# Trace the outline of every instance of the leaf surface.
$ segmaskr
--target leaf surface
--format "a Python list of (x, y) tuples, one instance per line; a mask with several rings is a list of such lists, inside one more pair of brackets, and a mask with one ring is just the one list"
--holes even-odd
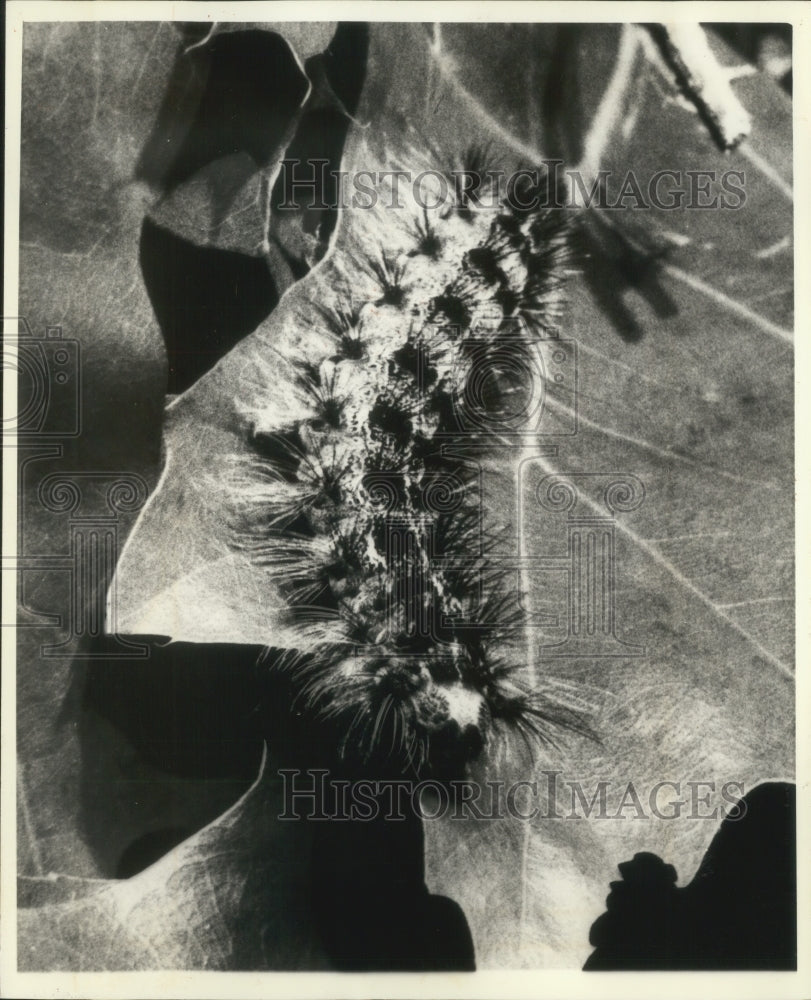
[[(516, 750), (483, 759), (476, 776), (504, 782), (538, 780), (541, 810), (550, 813), (544, 770), (559, 771), (558, 818), (426, 821), (426, 861), (430, 886), (461, 903), (473, 932), (479, 967), (580, 967), (588, 954), (588, 928), (600, 912), (617, 863), (645, 849), (676, 865), (682, 884), (690, 879), (717, 827), (717, 820), (690, 818), (632, 818), (636, 809), (618, 810), (625, 788), (633, 782), (649, 814), (648, 793), (657, 782), (715, 781), (705, 813), (719, 807), (723, 782), (755, 783), (792, 775), (793, 424), (791, 326), (790, 104), (778, 87), (759, 74), (733, 84), (756, 124), (749, 144), (724, 155), (650, 55), (640, 29), (602, 29), (545, 41), (527, 32), (528, 69), (520, 87), (507, 57), (519, 43), (514, 33), (470, 26), (383, 25), (373, 31), (368, 77), (357, 116), (369, 129), (352, 131), (344, 169), (364, 168), (384, 144), (405, 164), (458, 155), (474, 134), (505, 171), (540, 155), (562, 156), (568, 165), (648, 178), (656, 171), (743, 170), (746, 201), (738, 210), (587, 210), (578, 224), (583, 257), (571, 284), (562, 334), (577, 343), (578, 382), (568, 405), (555, 397), (543, 419), (578, 420), (576, 435), (538, 437), (558, 453), (528, 453), (519, 473), (514, 454), (487, 464), (487, 516), (515, 511), (516, 547), (528, 569), (530, 609), (559, 615), (558, 628), (530, 629), (527, 658), (541, 681), (569, 686), (573, 702), (589, 704), (599, 743), (574, 740), (532, 762)], [(228, 487), (246, 447), (247, 414), (262, 403), (270, 368), (280, 399), (294, 398), (287, 359), (293, 349), (317, 349), (317, 333), (298, 334), (296, 314), (338, 280), (328, 259), (288, 291), (275, 312), (169, 407), (164, 429), (167, 462), (118, 567), (117, 620), (121, 630), (205, 641), (294, 643), (272, 586), (229, 545)], [(288, 946), (256, 951), (268, 898), (287, 899), (273, 880), (261, 821), (243, 805), (139, 877), (30, 914), (31, 935), (55, 941), (52, 952), (27, 952), (36, 967), (98, 952), (107, 968), (202, 967), (207, 953), (214, 967), (304, 967), (319, 960), (306, 929)], [(644, 655), (557, 657), (545, 647), (566, 637), (565, 575), (542, 572), (538, 560), (567, 555), (566, 515), (543, 508), (536, 498), (545, 476), (635, 476), (646, 492), (641, 507), (616, 514), (616, 630), (619, 640), (644, 648)], [(571, 782), (580, 782), (589, 796), (606, 780), (610, 819), (571, 819)], [(203, 935), (210, 899), (246, 886), (246, 872), (259, 872), (269, 895), (233, 897)], [(135, 934), (159, 909), (168, 926), (165, 945)], [(240, 843), (225, 867), (211, 868), (210, 857), (233, 835)], [(100, 940), (126, 913), (138, 915), (131, 930)], [(364, 220), (345, 216), (337, 243)], [(239, 936), (254, 943), (235, 958)]]

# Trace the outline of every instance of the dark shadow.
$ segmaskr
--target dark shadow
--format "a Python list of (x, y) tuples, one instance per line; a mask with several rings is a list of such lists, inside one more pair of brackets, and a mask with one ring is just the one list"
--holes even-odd
[(102, 636), (91, 641), (74, 667), (71, 716), (76, 720), (81, 757), (79, 820), (82, 835), (105, 877), (128, 877), (148, 866), (178, 843), (218, 817), (252, 785), (260, 767), (264, 736), (259, 723), (256, 661), (260, 647), (250, 646), (158, 642), (153, 636), (127, 637), (148, 644), (149, 656), (144, 659), (115, 659), (113, 654), (121, 652), (111, 636)]
[[(259, 169), (280, 153), (309, 86), (313, 91), (284, 155), (289, 165), (280, 171), (270, 200), (273, 218), (287, 212), (299, 219), (302, 231), (317, 240), (318, 254), (322, 254), (337, 223), (339, 198), (338, 173), (348, 130), (364, 84), (368, 42), (367, 24), (340, 23), (327, 50), (307, 60), (304, 75), (280, 35), (260, 30), (226, 33), (178, 58), (157, 123), (140, 157), (137, 175), (168, 193), (211, 162), (236, 153), (248, 153)], [(197, 245), (146, 218), (142, 227), (139, 256), (144, 281), (166, 345), (169, 371), (167, 393), (178, 394), (189, 387), (268, 316), (279, 302), (279, 292), (264, 259), (237, 252)], [(286, 246), (278, 246), (296, 281), (307, 273), (313, 261), (292, 255)], [(315, 189), (305, 183), (315, 177)]]
[[(773, 39), (780, 41), (790, 56), (793, 46), (793, 25), (785, 23), (703, 23), (703, 27), (716, 33), (730, 46), (751, 63), (758, 64), (763, 52), (764, 45)], [(777, 82), (790, 94), (792, 93), (792, 71), (790, 68)]]
[(797, 967), (796, 806), (796, 786), (785, 783), (766, 783), (750, 791), (742, 801), (745, 811), (737, 820), (730, 815), (722, 822), (692, 882), (683, 889), (676, 888), (676, 870), (655, 855), (643, 852), (618, 866), (623, 880), (612, 882), (606, 912), (592, 924), (589, 940), (595, 949), (583, 968), (588, 971), (627, 970), (793, 970)]
[(661, 283), (661, 267), (667, 252), (666, 248), (643, 245), (641, 241), (623, 233), (616, 225), (609, 223), (601, 212), (592, 210), (583, 214), (574, 236), (574, 243), (580, 268), (597, 305), (602, 310), (617, 332), (627, 342), (638, 342), (646, 332), (624, 300), (625, 294), (636, 292), (659, 317), (666, 318), (678, 314), (677, 305)]
[[(216, 159), (242, 152), (249, 154), (258, 166), (265, 166), (281, 143), (308, 89), (308, 82), (286, 42), (276, 33), (257, 29), (224, 33), (184, 54), (188, 42), (181, 47), (154, 129), (139, 159), (135, 175), (169, 192)], [(196, 96), (196, 107), (189, 106)]]
[(571, 24), (548, 25), (551, 42), (548, 68), (545, 73), (545, 79), (541, 102), (542, 119), (544, 124), (545, 154), (550, 159), (557, 158), (567, 163), (580, 163), (584, 152), (582, 138), (586, 133), (578, 73), (578, 50), (582, 36), (582, 26)]
[[(313, 908), (322, 940), (336, 969), (343, 971), (475, 971), (473, 943), (464, 913), (455, 901), (429, 893), (424, 881), (422, 820), (406, 807), (402, 821), (381, 816), (371, 821), (327, 822), (319, 826), (314, 847)], [(386, 807), (386, 795), (377, 797), (382, 812)]]
[[(305, 817), (320, 807), (327, 816), (348, 816), (334, 782), (386, 782), (368, 795), (376, 814), (367, 819), (353, 817), (315, 822), (311, 880), (311, 907), (321, 940), (335, 969), (346, 971), (474, 971), (475, 965), (473, 942), (464, 912), (453, 900), (430, 894), (425, 883), (423, 824), (411, 804), (409, 788), (399, 797), (393, 783), (404, 778), (418, 779), (415, 774), (404, 774), (401, 762), (382, 751), (362, 759), (358, 755), (341, 756), (337, 751), (347, 720), (313, 722), (311, 715), (296, 709), (296, 683), (275, 668), (272, 652), (262, 663), (265, 674), (264, 715), (266, 729), (278, 755), (276, 766), (301, 770), (321, 768), (330, 772), (315, 806), (312, 798), (290, 803), (290, 810)], [(303, 774), (299, 787), (316, 788), (315, 782)], [(388, 745), (387, 732), (381, 732), (380, 747)]]
[(94, 712), (123, 733), (145, 761), (174, 776), (212, 779), (234, 777), (252, 781), (257, 773), (262, 750), (255, 665), (261, 646), (176, 642), (162, 644), (150, 643), (148, 659), (109, 661), (94, 659), (88, 663), (82, 703), (83, 710)]
[[(286, 166), (279, 174), (272, 195), (272, 208), (276, 211), (301, 211), (303, 231), (316, 237), (323, 252), (337, 223), (340, 194), (338, 173), (352, 116), (357, 110), (365, 77), (370, 29), (365, 22), (341, 22), (326, 51), (307, 60), (305, 70), (314, 87), (314, 107), (304, 112), (293, 140), (285, 154)], [(290, 261), (294, 275), (298, 276), (296, 265), (301, 268), (301, 262)], [(299, 206), (296, 210), (278, 208), (282, 204)], [(315, 184), (314, 188), (307, 187), (311, 179)]]
[(198, 246), (146, 218), (142, 227), (139, 256), (144, 282), (166, 345), (168, 360), (168, 392), (174, 394), (184, 391), (206, 372), (238, 342), (257, 327), (275, 307), (279, 298), (276, 287), (264, 259), (232, 251)]
[(139, 873), (157, 861), (176, 846), (193, 834), (193, 830), (181, 827), (168, 827), (147, 833), (132, 842), (121, 855), (115, 873), (115, 877), (121, 879), (129, 878)]
[[(351, 781), (403, 778), (402, 764), (383, 755), (363, 760), (343, 757), (337, 752), (345, 721), (316, 723), (295, 699), (298, 689), (292, 677), (277, 669), (273, 654), (262, 657), (260, 647), (218, 644), (160, 643), (153, 637), (136, 637), (150, 646), (148, 660), (107, 660), (102, 657), (112, 637), (98, 639), (82, 652), (99, 657), (85, 662), (72, 695), (79, 703), (78, 723), (82, 759), (80, 820), (85, 841), (110, 876), (124, 878), (137, 874), (216, 817), (251, 786), (259, 771), (264, 737), (273, 749), (275, 767), (327, 768), (331, 779)], [(476, 968), (472, 940), (463, 911), (450, 899), (430, 894), (425, 883), (423, 828), (407, 794), (391, 809), (391, 788), (374, 793), (379, 815), (369, 821), (355, 818), (317, 823), (313, 845), (310, 906), (321, 940), (335, 968), (348, 971), (464, 971)], [(341, 813), (328, 785), (322, 805), (329, 816)], [(301, 807), (309, 814), (310, 799)]]

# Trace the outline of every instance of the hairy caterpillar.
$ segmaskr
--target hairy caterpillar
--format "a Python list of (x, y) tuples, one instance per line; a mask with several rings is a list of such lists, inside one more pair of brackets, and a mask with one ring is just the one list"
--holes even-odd
[[(504, 567), (496, 551), (500, 541), (483, 530), (475, 467), (465, 456), (472, 449), (498, 446), (504, 417), (517, 403), (514, 374), (537, 338), (556, 334), (568, 251), (566, 226), (558, 210), (525, 211), (488, 196), (477, 170), (475, 183), (436, 183), (430, 193), (389, 189), (368, 211), (355, 211), (292, 322), (300, 325), (299, 351), (268, 366), (264, 402), (250, 413), (252, 460), (248, 486), (240, 479), (236, 487), (243, 519), (238, 541), (274, 578), (302, 635), (301, 649), (274, 650), (273, 667), (291, 672), (299, 704), (316, 718), (338, 720), (342, 753), (368, 754), (385, 743), (404, 768), (421, 771), (449, 755), (461, 763), (475, 757), (493, 733), (509, 728), (551, 743), (556, 727), (588, 731), (580, 715), (545, 690), (527, 690), (505, 645), (524, 621), (514, 571)], [(482, 155), (475, 150), (466, 157), (479, 165)]]

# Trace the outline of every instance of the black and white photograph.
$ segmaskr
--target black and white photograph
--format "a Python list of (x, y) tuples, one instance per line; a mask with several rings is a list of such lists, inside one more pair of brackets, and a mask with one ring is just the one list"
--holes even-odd
[(3, 495), (2, 996), (59, 997), (719, 996), (784, 998), (809, 996), (808, 741), (799, 713), (806, 709), (809, 446), (804, 440), (809, 204), (792, 177), (809, 169), (808, 3), (46, 3), (17, 1), (6, 5)]

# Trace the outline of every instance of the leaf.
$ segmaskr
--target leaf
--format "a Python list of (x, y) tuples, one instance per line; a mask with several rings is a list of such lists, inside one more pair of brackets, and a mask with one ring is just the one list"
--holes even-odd
[[(35, 336), (42, 338), (46, 326), (58, 325), (77, 352), (72, 376), (81, 378), (78, 395), (55, 393), (49, 420), (57, 432), (75, 427), (77, 405), (82, 436), (62, 436), (55, 448), (34, 444), (20, 465), (23, 571), (21, 596), (27, 628), (18, 631), (18, 697), (20, 841), (23, 872), (43, 874), (52, 870), (92, 876), (97, 869), (79, 835), (79, 750), (71, 721), (75, 701), (63, 706), (71, 678), (70, 658), (80, 646), (78, 636), (61, 648), (57, 658), (46, 658), (41, 651), (64, 640), (68, 620), (54, 630), (53, 611), (70, 609), (67, 575), (52, 566), (70, 556), (70, 531), (66, 517), (45, 509), (37, 493), (48, 475), (92, 470), (100, 475), (96, 483), (81, 479), (85, 517), (110, 517), (103, 484), (112, 485), (123, 472), (143, 479), (143, 497), (157, 479), (164, 375), (162, 345), (140, 275), (137, 249), (141, 218), (151, 198), (148, 189), (131, 177), (135, 159), (153, 123), (178, 38), (168, 25), (146, 23), (124, 27), (96, 24), (26, 24), (24, 34), (20, 239), (20, 311)], [(119, 517), (118, 532), (124, 536), (134, 517), (132, 511)], [(97, 603), (97, 594), (77, 594), (84, 608)]]
[[(245, 795), (215, 823), (192, 837), (145, 871), (127, 880), (108, 881), (59, 877), (21, 879), (18, 896), (21, 933), (19, 962), (22, 969), (150, 970), (191, 969), (215, 971), (315, 970), (468, 969), (472, 968), (472, 946), (461, 911), (451, 901), (430, 895), (423, 883), (421, 822), (415, 815), (395, 825), (372, 819), (355, 823), (350, 833), (346, 824), (304, 820), (317, 798), (307, 799), (307, 778), (289, 785), (278, 770), (292, 747), (287, 744), (271, 763), (263, 758), (259, 777)], [(309, 755), (313, 748), (312, 732), (303, 727), (292, 742), (305, 741), (293, 753)], [(296, 807), (291, 791), (304, 792), (304, 804)], [(318, 804), (332, 812), (328, 791)], [(387, 828), (381, 843), (381, 825)]]
[[(644, 795), (661, 780), (716, 782), (710, 813), (724, 781), (741, 781), (747, 790), (761, 781), (793, 774), (792, 602), (793, 598), (793, 426), (791, 326), (791, 256), (787, 249), (764, 257), (762, 252), (791, 234), (791, 205), (778, 178), (787, 174), (789, 162), (779, 155), (790, 127), (790, 102), (763, 77), (745, 77), (743, 100), (756, 120), (752, 144), (721, 160), (698, 119), (669, 95), (660, 77), (645, 64), (630, 85), (637, 106), (630, 135), (612, 134), (599, 163), (623, 176), (630, 165), (643, 179), (665, 164), (683, 170), (745, 170), (747, 204), (737, 211), (634, 212), (601, 213), (586, 223), (611, 236), (592, 246), (593, 262), (570, 290), (571, 312), (564, 328), (579, 346), (579, 430), (554, 459), (538, 458), (525, 470), (523, 539), (527, 558), (566, 552), (561, 528), (534, 500), (540, 480), (551, 473), (631, 473), (645, 485), (645, 499), (638, 511), (617, 518), (617, 613), (622, 640), (646, 646), (640, 659), (546, 660), (542, 649), (534, 656), (539, 669), (555, 671), (595, 699), (600, 746), (571, 746), (563, 756), (542, 761), (592, 794), (599, 779), (611, 780), (613, 814), (629, 781)], [(675, 865), (682, 885), (690, 880), (716, 828), (715, 821), (537, 819), (530, 831), (517, 821), (512, 832), (471, 821), (464, 833), (457, 822), (428, 826), (428, 868), (433, 887), (460, 901), (473, 930), (479, 966), (580, 967), (590, 951), (584, 930), (599, 914), (617, 862), (649, 850)], [(654, 265), (649, 285), (641, 284), (642, 246), (662, 247), (676, 244)], [(549, 608), (542, 577), (537, 576), (531, 604)], [(572, 791), (563, 784), (561, 813), (570, 814)], [(498, 777), (526, 779), (525, 764)], [(541, 813), (547, 779), (539, 776)], [(483, 876), (491, 888), (485, 898), (478, 887)], [(493, 507), (511, 500), (494, 491)], [(504, 878), (509, 869), (522, 872), (521, 880)]]
[(29, 880), (23, 887), (30, 895), (51, 897), (46, 905), (19, 911), (19, 964), (20, 970), (115, 971), (182, 969), (221, 970), (301, 969), (316, 970), (330, 968), (312, 923), (308, 892), (310, 840), (307, 824), (276, 822), (282, 808), (278, 776), (265, 772), (244, 797), (214, 824), (202, 830), (140, 874), (122, 881)]
[[(182, 58), (188, 45), (168, 23), (90, 23), (24, 25), (19, 308), (35, 338), (42, 338), (46, 327), (59, 326), (75, 361), (68, 392), (51, 392), (47, 431), (58, 436), (30, 441), (20, 468), (22, 537), (21, 614), (26, 627), (19, 629), (18, 723), (20, 736), (18, 803), (21, 872), (36, 876), (55, 871), (79, 875), (113, 874), (121, 851), (138, 837), (181, 820), (188, 833), (225, 809), (245, 787), (245, 778), (223, 777), (216, 793), (205, 780), (180, 784), (138, 757), (141, 750), (104, 717), (105, 707), (88, 706), (85, 681), (88, 658), (117, 676), (122, 653), (134, 658), (127, 666), (143, 678), (163, 662), (155, 648), (98, 639), (108, 578), (87, 589), (72, 572), (70, 513), (42, 505), (41, 489), (59, 476), (80, 490), (81, 508), (74, 512), (92, 524), (113, 522), (119, 553), (140, 505), (158, 481), (167, 356), (145, 284), (139, 252), (144, 216), (159, 196), (160, 173), (153, 156), (156, 132), (180, 145), (191, 129), (207, 78), (204, 59)], [(299, 51), (290, 57), (297, 65), (321, 52), (334, 32), (334, 25), (291, 25), (288, 40)], [(110, 510), (108, 489), (124, 480), (139, 500), (127, 509)], [(175, 797), (173, 822), (165, 819), (167, 795)], [(72, 605), (81, 618), (78, 627), (70, 623)], [(99, 815), (105, 830), (100, 839), (94, 829)]]
[[(337, 214), (325, 208), (333, 199), (331, 173), (339, 168), (343, 145), (357, 99), (357, 73), (363, 74), (366, 25), (349, 23), (340, 25), (310, 24), (303, 62), (285, 33), (239, 25), (216, 31), (180, 50), (155, 126), (139, 158), (136, 175), (148, 179), (161, 192), (144, 223), (140, 250), (145, 282), (167, 343), (171, 393), (184, 390), (272, 311), (285, 290), (324, 254)], [(299, 210), (289, 178), (314, 178), (324, 210)], [(306, 166), (312, 160), (323, 161), (321, 168)], [(291, 25), (293, 37), (302, 26)]]
[[(747, 204), (736, 211), (618, 212), (588, 210), (580, 238), (593, 255), (571, 284), (563, 335), (578, 344), (578, 434), (551, 438), (558, 455), (537, 454), (522, 466), (523, 481), (516, 491), (514, 455), (486, 465), (488, 513), (522, 509), (519, 554), (526, 560), (566, 556), (566, 520), (535, 501), (544, 476), (594, 474), (635, 476), (646, 488), (643, 505), (615, 516), (617, 638), (646, 648), (644, 656), (556, 659), (539, 646), (564, 638), (566, 605), (544, 574), (529, 572), (531, 609), (558, 612), (559, 630), (530, 634), (530, 659), (539, 675), (591, 705), (600, 744), (572, 739), (561, 750), (531, 763), (518, 753), (483, 760), (476, 776), (505, 781), (540, 779), (539, 804), (546, 807), (544, 769), (561, 771), (560, 811), (569, 812), (567, 779), (592, 792), (597, 780), (609, 781), (612, 813), (630, 781), (644, 797), (657, 780), (717, 782), (708, 810), (718, 806), (722, 782), (755, 783), (793, 771), (791, 634), (786, 612), (792, 595), (792, 361), (790, 347), (790, 254), (779, 248), (792, 229), (787, 191), (790, 107), (783, 93), (761, 75), (734, 84), (756, 123), (752, 143), (722, 159), (705, 128), (650, 59), (636, 29), (588, 31), (548, 45), (530, 64), (542, 96), (531, 146), (525, 138), (527, 92), (503, 87), (498, 68), (517, 43), (515, 35), (478, 27), (396, 25), (373, 31), (368, 76), (357, 118), (371, 127), (351, 134), (344, 166), (366, 167), (378, 137), (394, 146), (404, 137), (429, 162), (434, 148), (451, 159), (476, 134), (506, 171), (546, 150), (590, 172), (602, 168), (648, 176), (664, 165), (679, 171), (745, 169)], [(231, 551), (224, 512), (235, 459), (245, 452), (246, 412), (259, 404), (270, 367), (281, 398), (291, 377), (285, 360), (296, 348), (317, 348), (315, 333), (298, 341), (293, 316), (338, 279), (328, 258), (287, 293), (274, 313), (173, 404), (166, 415), (164, 472), (116, 573), (119, 628), (208, 641), (288, 643), (291, 639), (271, 585)], [(688, 882), (716, 829), (715, 820), (675, 819), (426, 820), (426, 861), (430, 886), (462, 904), (474, 937), (478, 967), (581, 967), (588, 954), (588, 927), (599, 914), (617, 863), (642, 849), (657, 852)], [(42, 968), (97, 949), (102, 916), (118, 929), (128, 893), (144, 926), (160, 900), (172, 963), (199, 963), (198, 943), (173, 930), (192, 912), (195, 930), (203, 921), (205, 891), (183, 866), (198, 862), (206, 872), (210, 840), (197, 838), (178, 849), (182, 875), (159, 897), (150, 871), (88, 898), (31, 914), (31, 933), (57, 941), (56, 952), (30, 959)], [(213, 891), (242, 882), (263, 842), (239, 809), (223, 821), (223, 837), (239, 829), (240, 853)], [(99, 951), (118, 967), (168, 962), (167, 953), (128, 937)], [(231, 908), (207, 949), (231, 968)], [(319, 960), (305, 932), (295, 943), (297, 968)], [(246, 958), (284, 967), (285, 950)], [(346, 215), (337, 242), (364, 220)], [(565, 63), (566, 72), (557, 95), (549, 74)], [(571, 421), (571, 407), (552, 401), (558, 419)], [(244, 899), (238, 913), (255, 917), (259, 903)], [(176, 540), (172, 563), (165, 558), (166, 538)], [(580, 66), (600, 67), (590, 81)]]

